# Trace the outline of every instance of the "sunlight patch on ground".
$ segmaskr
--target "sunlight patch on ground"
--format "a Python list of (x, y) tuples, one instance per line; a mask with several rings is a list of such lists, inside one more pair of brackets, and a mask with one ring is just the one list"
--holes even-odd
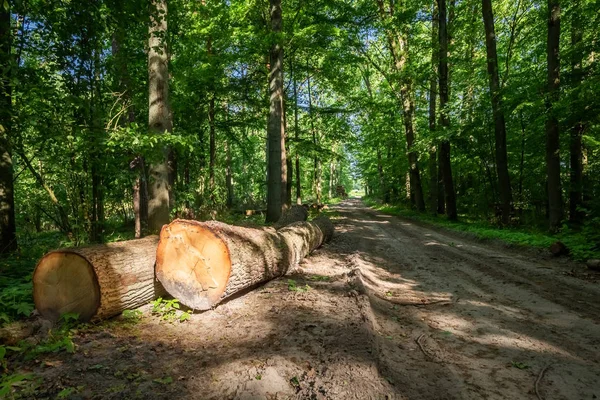
[(501, 333), (495, 334), (485, 334), (479, 337), (475, 337), (471, 336), (470, 340), (483, 345), (490, 346), (499, 346), (520, 351), (525, 350), (531, 351), (543, 354), (552, 353), (574, 360), (583, 361), (581, 358), (577, 357), (570, 353), (545, 341), (539, 340), (532, 337), (506, 330), (502, 330)]
[(448, 245), (446, 244), (440, 243), (436, 241), (431, 241), (427, 242), (424, 242), (424, 245), (427, 246), (443, 246), (448, 247)]
[[(519, 332), (504, 328), (500, 325), (492, 322), (480, 316), (473, 315), (473, 320), (471, 321), (455, 314), (435, 312), (431, 317), (436, 328), (441, 330), (448, 331), (464, 340), (471, 341), (486, 346), (492, 346), (505, 348), (520, 351), (526, 350), (544, 354), (549, 353), (557, 354), (570, 359), (582, 361), (568, 351), (550, 343)], [(520, 310), (509, 307), (504, 307), (509, 315), (512, 315), (520, 320), (514, 322), (518, 324), (523, 324), (523, 316), (517, 316)], [(478, 303), (487, 307), (497, 308), (485, 303)], [(497, 307), (501, 310), (503, 307)], [(511, 321), (504, 321), (508, 323)]]
[(349, 221), (368, 224), (388, 224), (391, 222), (387, 220), (383, 221), (367, 220), (366, 220), (349, 219)]

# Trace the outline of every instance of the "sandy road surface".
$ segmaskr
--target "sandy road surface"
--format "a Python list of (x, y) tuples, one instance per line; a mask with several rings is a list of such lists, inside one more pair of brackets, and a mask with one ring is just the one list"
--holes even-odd
[(335, 208), (336, 234), (333, 241), (304, 261), (298, 274), (283, 277), (228, 302), (211, 311), (193, 315), (190, 322), (169, 324), (149, 315), (135, 326), (125, 327), (118, 323), (104, 324), (76, 335), (77, 353), (51, 355), (22, 367), (41, 375), (45, 381), (35, 398), (52, 397), (63, 388), (77, 388), (72, 398), (217, 399), (387, 399), (592, 399), (600, 397), (600, 284), (568, 275), (571, 267), (474, 242), (367, 209), (357, 200), (350, 200)]

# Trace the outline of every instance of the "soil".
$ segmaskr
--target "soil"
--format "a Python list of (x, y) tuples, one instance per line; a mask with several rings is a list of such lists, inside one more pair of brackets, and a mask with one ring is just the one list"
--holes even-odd
[(76, 353), (47, 354), (21, 364), (19, 369), (36, 373), (44, 381), (31, 398), (55, 398), (60, 391), (71, 391), (70, 398), (93, 399), (528, 399), (594, 399), (600, 397), (600, 274), (588, 272), (584, 266), (491, 245), (368, 209), (357, 200), (349, 200), (333, 208), (336, 233), (332, 242), (316, 251), (302, 263), (300, 270), (236, 297), (213, 310), (192, 315), (188, 322), (165, 322), (145, 308), (142, 320), (135, 324), (114, 320), (81, 330), (74, 337)]

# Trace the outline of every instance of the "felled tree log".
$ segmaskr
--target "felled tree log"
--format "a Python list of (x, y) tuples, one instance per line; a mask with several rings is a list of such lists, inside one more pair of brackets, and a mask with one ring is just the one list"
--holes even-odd
[(277, 231), (255, 229), (229, 225), (217, 221), (201, 222), (186, 220), (176, 220), (162, 228), (157, 252), (156, 275), (167, 291), (184, 305), (197, 310), (208, 310), (227, 297), (258, 284), (281, 276), (294, 269), (302, 259), (333, 236), (333, 224), (325, 217), (321, 217), (311, 222), (296, 222)]
[(155, 279), (154, 268), (158, 239), (157, 235), (142, 239), (76, 248), (69, 248), (53, 251), (45, 255), (39, 262), (34, 272), (33, 279), (34, 302), (37, 309), (44, 318), (56, 320), (64, 313), (78, 313), (80, 321), (109, 318), (127, 309), (137, 308), (160, 296), (165, 294), (164, 287)]
[(293, 205), (285, 210), (280, 218), (274, 225), (274, 229), (280, 229), (295, 222), (300, 222), (308, 220), (308, 210), (306, 206), (300, 205)]

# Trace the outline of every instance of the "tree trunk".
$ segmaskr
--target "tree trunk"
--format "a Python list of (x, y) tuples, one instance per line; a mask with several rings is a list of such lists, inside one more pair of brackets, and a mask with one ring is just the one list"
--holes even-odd
[(377, 151), (376, 149), (377, 157), (377, 166), (379, 181), (379, 195), (380, 199), (385, 201), (386, 193), (387, 193), (386, 186), (385, 177), (382, 162), (381, 155), (381, 151), (379, 147), (379, 145), (377, 145)]
[(549, 227), (553, 231), (557, 230), (560, 226), (563, 216), (562, 193), (560, 175), (560, 147), (559, 124), (557, 117), (554, 110), (554, 104), (559, 100), (560, 78), (560, 60), (559, 56), (560, 28), (560, 6), (558, 0), (548, 0), (548, 25), (547, 48), (548, 83), (546, 105), (547, 110), (546, 131), (546, 155), (548, 188)]
[(78, 248), (70, 248), (53, 251), (45, 255), (38, 263), (33, 275), (33, 292), (35, 305), (40, 314), (45, 318), (56, 321), (63, 313), (78, 313), (80, 321), (87, 321), (91, 319), (104, 319), (117, 315), (126, 309), (137, 308), (164, 294), (164, 288), (155, 280), (154, 269), (158, 236), (153, 236), (142, 239)]
[[(296, 176), (295, 180), (296, 188), (296, 204), (300, 205), (302, 204), (301, 193), (301, 187), (300, 164), (299, 153), (298, 149), (299, 141), (299, 135), (298, 112), (298, 100), (297, 85), (297, 81), (295, 73), (293, 73), (293, 84), (294, 106), (294, 128), (296, 144), (295, 159), (295, 164)], [(293, 62), (292, 64), (291, 64), (293, 69)]]
[(282, 214), (282, 216), (278, 222), (274, 224), (274, 229), (280, 229), (293, 223), (298, 222), (303, 222), (307, 220), (308, 216), (308, 207), (301, 205), (292, 205), (291, 207), (285, 210)]
[(281, 40), (278, 36), (282, 31), (282, 17), (281, 0), (270, 0), (271, 29), (276, 41), (271, 45), (270, 54), (269, 87), (270, 103), (268, 122), (268, 148), (267, 199), (267, 209), (266, 222), (274, 222), (280, 219), (285, 203), (287, 182), (287, 166), (285, 150), (285, 138), (283, 108), (283, 48)]
[(212, 205), (215, 205), (215, 175), (216, 153), (216, 146), (215, 123), (215, 99), (213, 94), (209, 101), (209, 117), (208, 115), (209, 123), (209, 198)]
[[(317, 205), (321, 203), (320, 161), (318, 155), (317, 149), (318, 145), (317, 135), (314, 123), (313, 108), (312, 101), (311, 78), (309, 72), (307, 79), (308, 96), (309, 106), (309, 115), (311, 130), (313, 145), (313, 189)], [(309, 63), (307, 59), (307, 70), (309, 70)]]
[(506, 128), (504, 112), (500, 90), (495, 30), (492, 4), (491, 0), (482, 0), (482, 10), (486, 37), (487, 65), (492, 106), (495, 125), (495, 148), (496, 164), (499, 186), (499, 190), (502, 212), (502, 222), (507, 225), (510, 221), (510, 215), (512, 196), (508, 167), (506, 139)]
[[(439, 40), (440, 46), (439, 65), (440, 107), (441, 111), (440, 113), (441, 125), (445, 130), (444, 134), (449, 135), (448, 129), (450, 125), (448, 110), (449, 93), (448, 88), (448, 40), (447, 19), (446, 0), (438, 0), (439, 16)], [(442, 170), (442, 177), (444, 188), (446, 214), (450, 220), (457, 220), (456, 197), (452, 175), (450, 149), (451, 149), (450, 142), (447, 138), (442, 141), (440, 148), (440, 166)]]
[(329, 199), (333, 198), (334, 175), (335, 171), (334, 162), (332, 161), (330, 161), (329, 181), (328, 194)]
[(226, 151), (226, 176), (227, 198), (227, 207), (231, 209), (233, 205), (234, 201), (234, 193), (232, 171), (232, 165), (231, 150), (230, 146), (229, 141), (225, 141)]
[(429, 130), (432, 138), (432, 142), (430, 147), (428, 168), (429, 174), (429, 209), (432, 214), (437, 214), (438, 206), (438, 195), (439, 197), (438, 187), (437, 153), (435, 136), (436, 130), (437, 83), (438, 63), (438, 29), (439, 19), (438, 15), (437, 2), (434, 0), (432, 14), (432, 30), (431, 47), (432, 45), (429, 96)]
[(316, 164), (315, 167), (315, 178), (316, 182), (315, 184), (316, 198), (316, 202), (318, 205), (322, 204), (322, 165), (321, 161), (317, 156), (315, 159)]
[[(294, 180), (293, 175), (294, 167), (292, 158), (288, 156), (291, 153), (286, 149), (286, 169), (287, 173), (286, 188), (286, 199), (285, 204), (288, 209), (292, 204), (292, 197)], [(289, 144), (287, 148), (289, 149)]]
[[(409, 165), (409, 182), (406, 186), (411, 188), (407, 193), (414, 205), (419, 211), (423, 211), (425, 207), (419, 168), (418, 165), (418, 154), (412, 149), (415, 139), (414, 118), (415, 108), (412, 90), (412, 79), (406, 69), (408, 62), (408, 33), (398, 34), (389, 28), (386, 32), (388, 41), (388, 46), (394, 62), (394, 67), (396, 72), (400, 78), (400, 99), (402, 111), (402, 118), (405, 130)], [(386, 10), (383, 0), (377, 0), (382, 20), (392, 19), (394, 16), (394, 2), (390, 2), (389, 9)]]
[[(583, 175), (582, 138), (585, 127), (579, 111), (579, 106), (576, 102), (576, 110), (571, 110), (575, 117), (570, 130), (570, 176), (569, 199), (569, 218), (571, 222), (577, 223), (581, 222), (583, 217), (582, 212), (577, 209), (582, 205), (583, 195)], [(583, 78), (582, 64), (583, 62), (583, 53), (580, 47), (582, 43), (583, 35), (583, 29), (581, 23), (580, 0), (573, 0), (571, 26), (571, 43), (572, 59), (571, 63), (572, 69), (572, 86), (577, 93), (577, 88), (581, 85)]]
[[(167, 23), (167, 0), (152, 0), (150, 7), (149, 46), (148, 56), (149, 86), (149, 133), (158, 135), (172, 132), (172, 125), (171, 112), (168, 97), (169, 93), (168, 50), (166, 41)], [(148, 211), (149, 229), (154, 232), (158, 231), (165, 224), (169, 222), (170, 186), (169, 156), (172, 152), (165, 146), (160, 154), (156, 154), (150, 167), (149, 172), (150, 177)]]
[(14, 201), (13, 174), (12, 154), (11, 150), (12, 104), (11, 69), (12, 71), (10, 10), (0, 5), (0, 254), (5, 254), (17, 249)]
[(277, 231), (256, 229), (228, 225), (220, 222), (202, 222), (183, 220), (175, 220), (161, 231), (160, 240), (157, 251), (156, 275), (169, 293), (180, 300), (182, 304), (197, 310), (207, 310), (234, 294), (285, 274), (296, 268), (300, 261), (332, 236), (333, 227), (327, 218), (319, 218), (311, 222), (299, 222)]

